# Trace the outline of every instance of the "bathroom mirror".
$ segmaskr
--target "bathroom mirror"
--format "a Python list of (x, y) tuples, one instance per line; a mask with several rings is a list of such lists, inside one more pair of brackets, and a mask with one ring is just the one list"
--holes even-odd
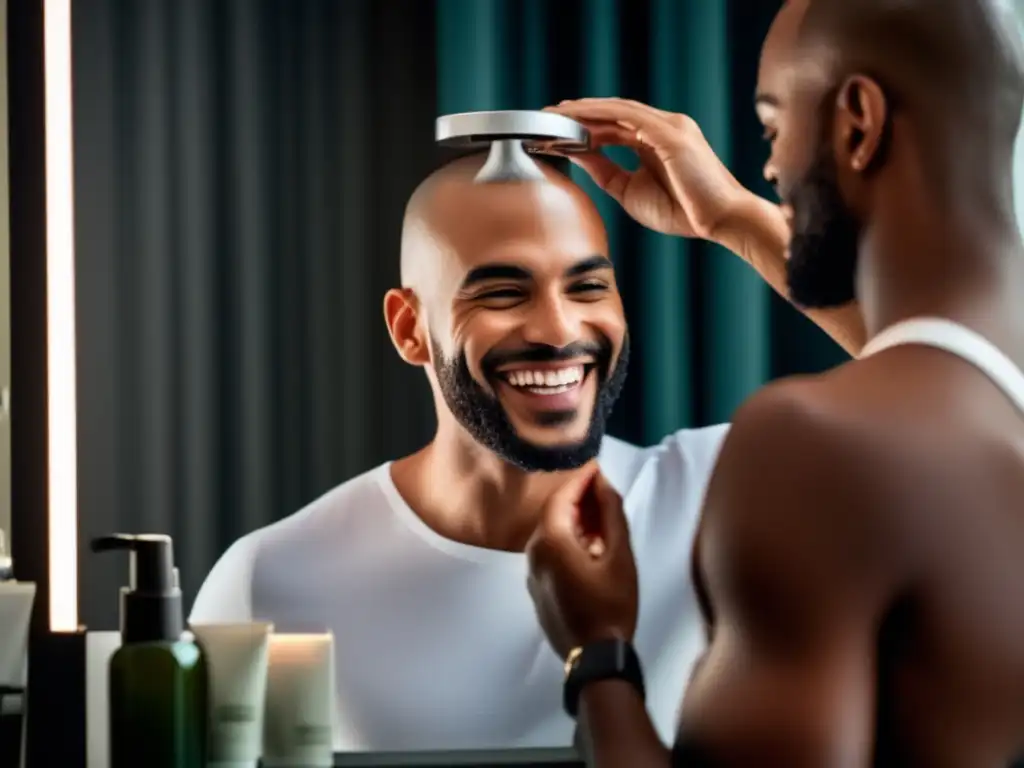
[[(263, 0), (144, 2), (107, 0), (4, 0), (2, 46), (12, 22), (23, 32), (0, 57), (0, 410), (0, 522), (24, 570), (48, 586), (39, 596), (37, 631), (115, 630), (123, 564), (91, 556), (89, 539), (117, 531), (166, 533), (174, 537), (186, 607), (218, 558), (241, 536), (294, 513), (347, 479), (418, 449), (429, 440), (436, 420), (423, 374), (399, 362), (381, 318), (381, 298), (399, 279), (400, 230), (406, 198), (439, 161), (434, 141), (437, 115), (488, 110), (535, 110), (564, 98), (613, 93), (695, 113), (744, 183), (767, 194), (759, 175), (765, 154), (750, 105), (760, 37), (774, 10), (753, 1), (743, 14), (726, 15), (724, 1), (651, 0), (640, 13), (588, 13), (582, 0), (430, 0)], [(610, 433), (636, 443), (657, 443), (669, 430), (727, 420), (735, 403), (772, 375), (826, 368), (838, 359), (833, 347), (733, 261), (703, 254), (701, 246), (649, 237), (577, 175), (595, 199), (609, 230), (625, 303), (639, 343)], [(43, 6), (68, 22), (54, 31), (49, 70), (43, 56)], [(338, 765), (358, 765), (358, 754), (340, 756)], [(1024, 186), (1024, 157), (1018, 152), (1019, 182)], [(680, 328), (664, 334), (666, 318)]]

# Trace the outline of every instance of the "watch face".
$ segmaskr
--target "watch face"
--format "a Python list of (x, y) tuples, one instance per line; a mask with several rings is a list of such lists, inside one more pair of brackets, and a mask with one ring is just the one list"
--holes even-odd
[(576, 648), (569, 655), (566, 661), (566, 676), (563, 688), (563, 706), (567, 714), (574, 719), (577, 715), (578, 703), (581, 691), (588, 685), (604, 680), (616, 679), (623, 680), (635, 687), (642, 699), (645, 695), (643, 676), (639, 658), (629, 642), (614, 637), (590, 643), (583, 648)]

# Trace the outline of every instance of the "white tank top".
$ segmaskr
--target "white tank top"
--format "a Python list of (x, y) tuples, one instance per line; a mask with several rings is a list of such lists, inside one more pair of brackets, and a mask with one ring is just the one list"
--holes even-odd
[(865, 345), (859, 357), (864, 358), (889, 348), (912, 344), (929, 346), (942, 349), (970, 363), (983, 373), (1024, 413), (1024, 372), (998, 348), (984, 337), (960, 324), (946, 319), (924, 317), (911, 319), (894, 324), (881, 332)]

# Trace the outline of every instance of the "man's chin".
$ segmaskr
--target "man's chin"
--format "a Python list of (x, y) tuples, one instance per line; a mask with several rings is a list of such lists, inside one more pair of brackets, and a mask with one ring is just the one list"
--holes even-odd
[(600, 440), (592, 440), (588, 438), (577, 442), (554, 444), (542, 444), (520, 441), (514, 452), (505, 455), (505, 459), (527, 472), (554, 472), (578, 469), (593, 460), (599, 454)]
[(556, 426), (536, 424), (535, 415), (531, 413), (528, 421), (519, 414), (503, 409), (504, 429), (479, 434), (478, 440), (514, 466), (529, 472), (549, 472), (575, 469), (591, 461), (599, 452), (604, 432), (603, 425), (596, 428), (591, 422), (593, 417), (585, 422), (581, 413), (572, 423)]
[(545, 440), (537, 439), (533, 436), (529, 437), (519, 436), (520, 443), (535, 452), (572, 452), (580, 450), (584, 448), (587, 442), (587, 437), (573, 438), (566, 436), (555, 437)]
[(509, 419), (516, 438), (523, 443), (539, 450), (554, 449), (569, 449), (581, 447), (586, 443), (589, 435), (589, 420), (585, 424), (578, 412), (563, 414), (556, 412), (537, 414), (530, 424), (522, 424), (520, 419)]

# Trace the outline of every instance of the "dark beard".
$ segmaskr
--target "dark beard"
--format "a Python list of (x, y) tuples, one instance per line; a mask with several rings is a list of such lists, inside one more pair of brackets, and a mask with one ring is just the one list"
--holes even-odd
[(785, 199), (793, 208), (794, 218), (786, 270), (789, 298), (797, 305), (806, 309), (828, 309), (845, 305), (855, 299), (860, 227), (843, 202), (838, 185), (835, 163), (827, 149), (827, 144), (823, 141), (816, 160), (804, 178), (790, 189)]
[[(574, 469), (584, 465), (598, 455), (605, 432), (608, 418), (625, 382), (628, 366), (629, 338), (626, 334), (616, 365), (611, 369), (612, 346), (607, 340), (599, 344), (574, 344), (561, 349), (545, 346), (535, 346), (512, 355), (486, 356), (482, 362), (483, 372), (489, 379), (499, 365), (514, 361), (542, 362), (572, 359), (584, 355), (593, 355), (596, 360), (592, 374), (598, 377), (596, 400), (586, 436), (580, 442), (549, 446), (540, 446), (522, 439), (516, 432), (498, 398), (483, 388), (471, 375), (465, 354), (461, 352), (451, 359), (446, 359), (436, 339), (432, 341), (438, 384), (447, 405), (454, 417), (478, 443), (520, 469), (531, 472), (547, 472)], [(576, 417), (574, 411), (566, 414), (552, 414), (548, 424), (564, 423)]]

